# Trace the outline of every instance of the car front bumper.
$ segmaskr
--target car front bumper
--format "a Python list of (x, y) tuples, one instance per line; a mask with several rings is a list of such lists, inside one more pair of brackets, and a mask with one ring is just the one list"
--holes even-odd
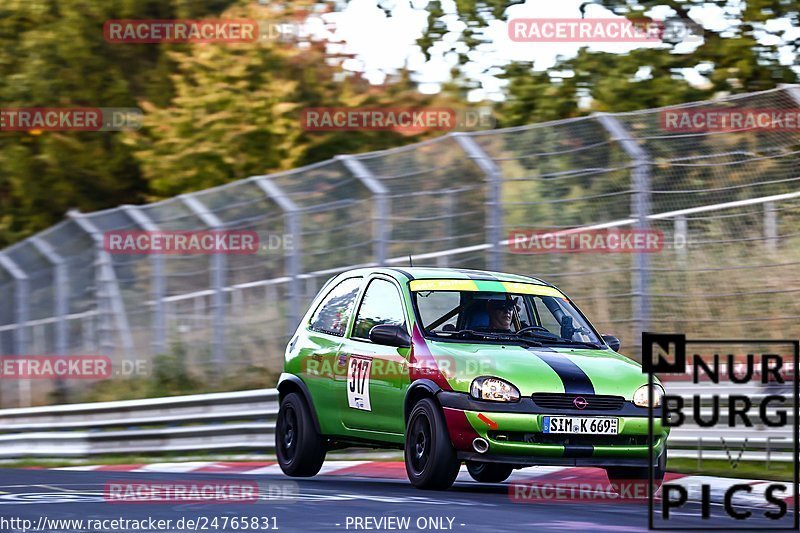
[[(615, 466), (631, 466), (646, 467), (652, 458), (652, 465), (656, 466), (666, 445), (668, 430), (662, 427), (660, 412), (656, 411), (653, 422), (653, 448), (651, 456), (647, 410), (628, 404), (618, 411), (542, 410), (529, 399), (511, 404), (499, 404), (474, 400), (465, 393), (440, 392), (437, 396), (443, 408), (451, 439), (460, 459), (526, 465)], [(619, 435), (543, 434), (543, 417), (548, 416), (613, 417), (618, 419)], [(477, 453), (473, 444), (476, 438), (484, 439), (489, 445), (486, 453)]]

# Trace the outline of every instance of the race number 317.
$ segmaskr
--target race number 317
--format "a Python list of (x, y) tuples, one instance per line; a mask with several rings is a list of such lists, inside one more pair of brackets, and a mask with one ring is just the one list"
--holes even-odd
[(347, 387), (348, 403), (349, 407), (362, 410), (371, 411), (369, 387), (370, 383), (370, 370), (372, 362), (371, 358), (352, 356), (349, 359), (347, 375)]

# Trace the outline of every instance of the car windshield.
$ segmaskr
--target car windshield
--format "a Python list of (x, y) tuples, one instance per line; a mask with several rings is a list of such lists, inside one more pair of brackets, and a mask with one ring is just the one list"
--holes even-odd
[(434, 338), (507, 342), (511, 339), (543, 345), (584, 345), (602, 347), (603, 343), (582, 315), (566, 298), (548, 295), (522, 294), (503, 292), (459, 291), (447, 291), (431, 290), (413, 292), (415, 301), (426, 336)]

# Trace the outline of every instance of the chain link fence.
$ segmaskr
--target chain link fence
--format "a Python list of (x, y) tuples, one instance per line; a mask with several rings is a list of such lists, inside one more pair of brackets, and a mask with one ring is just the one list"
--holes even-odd
[[(126, 206), (95, 213), (70, 212), (65, 221), (0, 252), (0, 355), (99, 354), (109, 356), (117, 370), (127, 361), (151, 361), (160, 354), (183, 354), (185, 364), (215, 382), (242, 374), (278, 375), (285, 345), (311, 298), (331, 275), (358, 265), (407, 265), (411, 254), (415, 265), (501, 270), (541, 277), (566, 290), (602, 332), (620, 336), (624, 352), (637, 358), (643, 330), (683, 332), (694, 337), (798, 338), (800, 242), (800, 130), (787, 128), (734, 130), (674, 131), (664, 125), (666, 111), (748, 110), (797, 111), (800, 106), (800, 87), (790, 87), (671, 108), (592, 116), (494, 131), (452, 134), (398, 149), (343, 157), (279, 174), (251, 177), (235, 183), (142, 206)], [(513, 229), (594, 228), (651, 228), (663, 231), (665, 246), (659, 253), (558, 253), (525, 255), (511, 252), (508, 238)], [(251, 230), (258, 233), (263, 247), (253, 255), (124, 255), (107, 252), (102, 241), (108, 231)], [(85, 385), (37, 380), (0, 380), (0, 405), (7, 407), (52, 402), (54, 391), (78, 400)]]

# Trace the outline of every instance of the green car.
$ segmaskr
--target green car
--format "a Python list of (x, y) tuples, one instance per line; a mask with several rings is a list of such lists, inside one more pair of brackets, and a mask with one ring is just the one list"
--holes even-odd
[(280, 408), (276, 426), (276, 453), (281, 468), (288, 476), (305, 477), (318, 473), (328, 451), (352, 446), (403, 449), (408, 477), (415, 488), (446, 489), (452, 485), (463, 461), (473, 479), (482, 482), (504, 482), (515, 468), (537, 465), (598, 466), (606, 469), (611, 483), (649, 479), (648, 401), (655, 403), (653, 465), (657, 485), (663, 479), (668, 431), (660, 422), (661, 384), (654, 384), (652, 395), (640, 365), (617, 352), (620, 343), (614, 336), (600, 336), (571, 300), (553, 285), (532, 277), (466, 269), (412, 267), (408, 268), (367, 268), (348, 271), (329, 280), (314, 300), (286, 348), (284, 372), (279, 379)]

